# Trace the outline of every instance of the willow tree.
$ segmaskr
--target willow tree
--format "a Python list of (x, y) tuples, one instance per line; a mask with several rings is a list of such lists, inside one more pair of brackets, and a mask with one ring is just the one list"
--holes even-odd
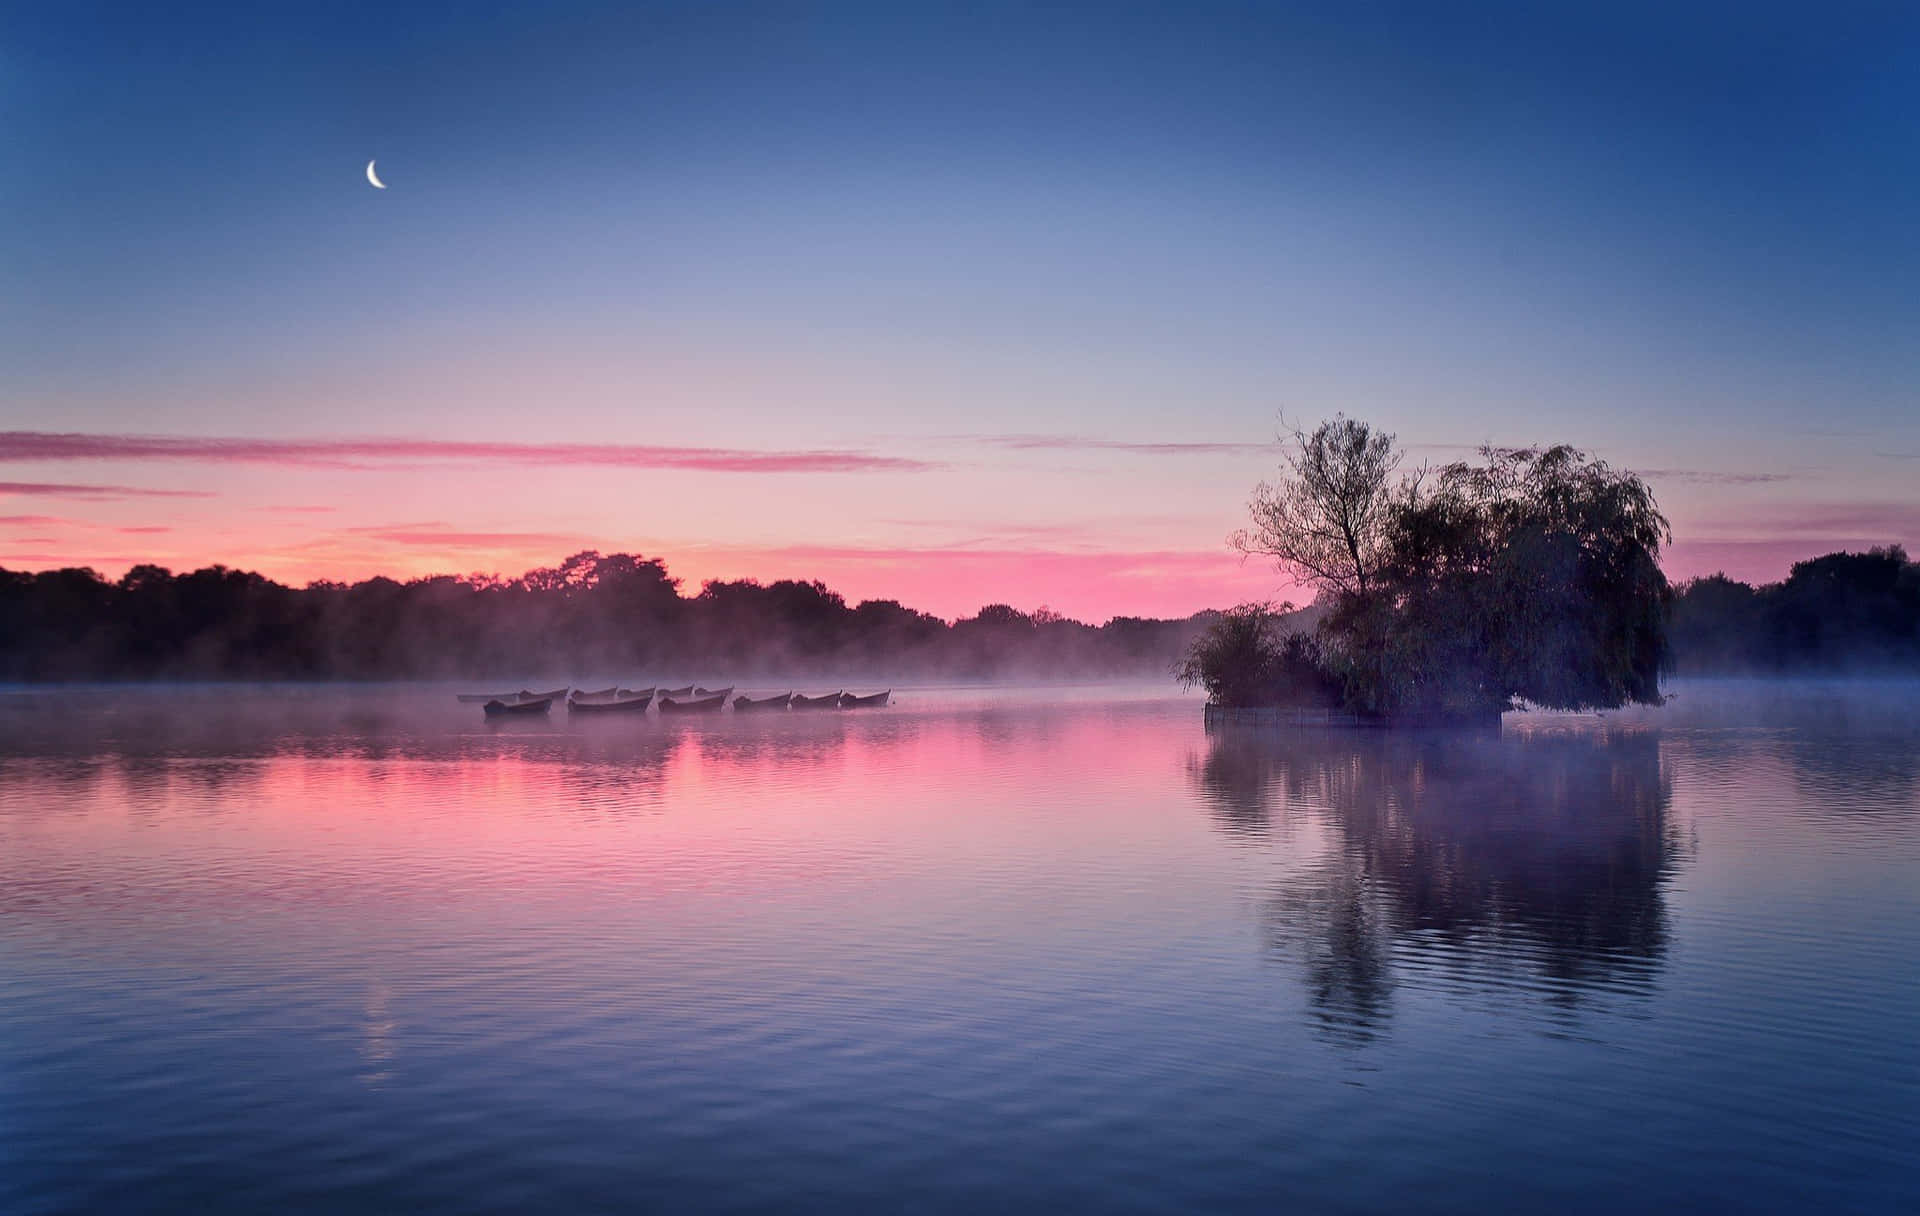
[(1285, 477), (1257, 488), (1250, 506), (1253, 526), (1230, 539), (1241, 552), (1268, 555), (1291, 577), (1316, 588), (1327, 611), (1320, 629), (1328, 661), (1343, 679), (1348, 708), (1386, 714), (1482, 714), (1522, 702), (1550, 708), (1588, 709), (1659, 700), (1658, 678), (1667, 656), (1667, 618), (1671, 592), (1657, 561), (1669, 527), (1645, 481), (1572, 448), (1482, 449), (1479, 463), (1462, 462), (1410, 476), (1396, 476), (1400, 458), (1391, 435), (1342, 417), (1292, 437)]
[(1550, 709), (1591, 709), (1660, 701), (1658, 678), (1667, 660), (1671, 589), (1658, 561), (1670, 528), (1645, 480), (1564, 445), (1543, 448), (1482, 448), (1479, 463), (1459, 462), (1439, 469), (1397, 507), (1382, 580), (1394, 606), (1400, 669), (1426, 681), (1414, 700), (1440, 706), (1525, 702)]

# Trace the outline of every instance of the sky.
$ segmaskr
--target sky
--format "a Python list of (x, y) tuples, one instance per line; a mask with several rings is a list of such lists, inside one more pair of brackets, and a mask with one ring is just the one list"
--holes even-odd
[(1411, 465), (1461, 459), (1476, 445), (1568, 442), (1648, 477), (1675, 527), (1668, 572), (1777, 580), (1801, 557), (1920, 538), (1920, 6), (1905, 4), (730, 4), (93, 4), (14, 5), (0, 30), (0, 567), (230, 564), (289, 581), (527, 570), (585, 548), (660, 556), (691, 593), (707, 578), (820, 578), (852, 600), (889, 597), (952, 618), (997, 601), (1080, 616), (1164, 615), (1300, 593), (1225, 546), (1256, 483), (1276, 473), (1280, 426), (1347, 413), (1396, 433)]

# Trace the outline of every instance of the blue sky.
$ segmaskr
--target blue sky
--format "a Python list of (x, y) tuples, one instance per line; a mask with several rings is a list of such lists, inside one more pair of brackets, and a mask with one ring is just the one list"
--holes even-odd
[[(415, 5), (59, 6), (16, 9), (1, 42), (0, 363), (7, 367), (0, 482), (196, 488), (215, 498), (1, 502), (0, 563), (224, 560), (293, 576), (506, 566), (557, 542), (646, 547), (688, 574), (815, 574), (871, 595), (905, 584), (960, 611), (953, 552), (1004, 554), (1011, 598), (1105, 610), (1210, 602), (1258, 581), (1220, 548), (1253, 482), (1270, 472), (1276, 416), (1362, 415), (1397, 431), (1415, 459), (1450, 459), (1461, 444), (1569, 440), (1650, 475), (1676, 523), (1675, 565), (1777, 578), (1789, 560), (1837, 546), (1916, 539), (1920, 361), (1920, 10), (1908, 5)], [(108, 441), (125, 436), (328, 441), (376, 438), (874, 454), (872, 471), (523, 466), (507, 455), (340, 471), (216, 450), (161, 458)], [(99, 436), (54, 458), (32, 434)], [(360, 174), (374, 156), (390, 189), (374, 192)]]

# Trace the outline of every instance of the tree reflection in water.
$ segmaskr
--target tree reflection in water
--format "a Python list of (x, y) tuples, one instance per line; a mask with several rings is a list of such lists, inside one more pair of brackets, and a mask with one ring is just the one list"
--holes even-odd
[(1284, 875), (1263, 908), (1270, 947), (1304, 966), (1312, 1014), (1329, 1038), (1362, 1044), (1385, 1032), (1400, 988), (1549, 1010), (1564, 1029), (1584, 999), (1647, 991), (1667, 945), (1664, 883), (1684, 851), (1671, 822), (1672, 783), (1655, 732), (1602, 730), (1585, 723), (1570, 730), (1529, 725), (1489, 734), (1216, 729), (1190, 769), (1222, 831), (1243, 842), (1271, 842), (1276, 822), (1288, 829)]

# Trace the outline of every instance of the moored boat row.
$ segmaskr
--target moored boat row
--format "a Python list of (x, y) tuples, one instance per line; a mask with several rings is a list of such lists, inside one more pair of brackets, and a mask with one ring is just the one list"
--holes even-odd
[(760, 698), (733, 696), (734, 686), (714, 689), (694, 684), (672, 689), (629, 689), (615, 686), (597, 690), (573, 690), (562, 688), (541, 693), (523, 689), (512, 693), (458, 694), (460, 703), (480, 703), (487, 717), (548, 714), (556, 701), (563, 702), (570, 713), (592, 714), (607, 713), (644, 714), (650, 706), (656, 706), (661, 714), (708, 714), (722, 712), (730, 701), (735, 712), (883, 707), (891, 702), (891, 690), (861, 696), (843, 691), (813, 697), (791, 692)]
[(594, 692), (575, 692), (567, 699), (567, 706), (570, 712), (589, 713), (644, 713), (652, 702), (657, 691), (653, 688), (639, 690), (623, 689), (618, 687)]

